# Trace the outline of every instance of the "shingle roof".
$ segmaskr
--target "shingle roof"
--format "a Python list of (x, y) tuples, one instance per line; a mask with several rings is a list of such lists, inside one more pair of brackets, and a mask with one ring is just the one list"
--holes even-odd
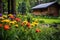
[(55, 1), (53, 2), (52, 2), (40, 4), (32, 8), (33, 9), (35, 9), (46, 8), (51, 5), (57, 2)]

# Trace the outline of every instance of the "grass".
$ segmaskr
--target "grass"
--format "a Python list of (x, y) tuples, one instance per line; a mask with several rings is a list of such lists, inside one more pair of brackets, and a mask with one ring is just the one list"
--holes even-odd
[(41, 19), (39, 20), (44, 20), (46, 22), (44, 23), (52, 24), (53, 22), (60, 23), (60, 19)]
[(46, 23), (49, 24), (55, 23), (53, 22), (57, 23), (60, 23), (60, 18), (58, 17), (49, 17), (51, 18), (47, 17), (36, 16), (30, 15), (34, 17), (32, 18), (36, 18), (33, 20), (37, 19), (42, 20)]

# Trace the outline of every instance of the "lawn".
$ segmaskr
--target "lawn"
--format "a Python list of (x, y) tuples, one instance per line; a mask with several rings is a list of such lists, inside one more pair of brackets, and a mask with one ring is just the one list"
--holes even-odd
[(41, 19), (39, 20), (44, 20), (46, 24), (47, 23), (50, 24), (54, 22), (59, 23), (60, 23), (60, 19)]

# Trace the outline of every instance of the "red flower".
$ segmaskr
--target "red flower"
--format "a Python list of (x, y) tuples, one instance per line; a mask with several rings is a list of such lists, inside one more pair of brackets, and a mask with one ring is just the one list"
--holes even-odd
[(9, 16), (9, 18), (14, 19), (16, 17), (12, 16)]
[(18, 22), (20, 22), (20, 18), (18, 18), (14, 19)]
[(29, 28), (31, 28), (31, 26), (29, 22), (28, 22), (26, 26)]
[(4, 30), (9, 30), (10, 29), (9, 25), (4, 25)]
[(0, 24), (0, 29), (2, 26), (2, 24)]
[(42, 32), (38, 29), (36, 29), (37, 34), (38, 32)]

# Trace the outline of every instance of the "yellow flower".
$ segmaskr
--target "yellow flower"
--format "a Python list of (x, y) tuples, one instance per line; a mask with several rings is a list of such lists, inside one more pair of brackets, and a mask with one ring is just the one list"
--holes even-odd
[(23, 21), (24, 24), (26, 25), (28, 22), (27, 21)]
[(16, 21), (11, 21), (8, 23), (12, 24), (16, 24)]
[(36, 24), (31, 24), (32, 27), (36, 26), (34, 25)]
[(15, 27), (18, 27), (18, 24), (16, 24)]
[(2, 20), (2, 22), (7, 22), (7, 23), (11, 21), (8, 19), (4, 19), (6, 20)]
[(14, 20), (13, 22), (17, 23), (18, 22)]
[(11, 14), (7, 15), (10, 16), (14, 16)]
[(17, 26), (18, 26), (18, 24), (14, 25)]
[(1, 16), (4, 18), (7, 18), (7, 16), (5, 15)]
[(36, 27), (38, 24), (39, 23), (35, 23)]
[(34, 24), (36, 26), (39, 24), (35, 22), (32, 22), (32, 24)]

